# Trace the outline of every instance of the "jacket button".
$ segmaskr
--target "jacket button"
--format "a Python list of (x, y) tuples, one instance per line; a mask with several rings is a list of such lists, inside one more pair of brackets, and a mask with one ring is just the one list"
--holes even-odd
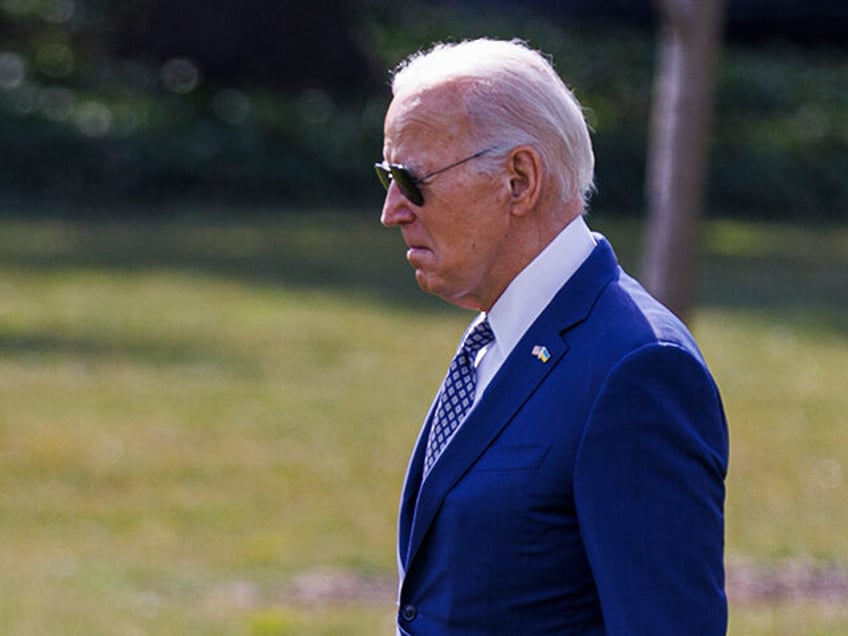
[(402, 608), (401, 613), (401, 617), (404, 621), (409, 622), (413, 621), (417, 617), (418, 613), (417, 607), (413, 604), (407, 604)]

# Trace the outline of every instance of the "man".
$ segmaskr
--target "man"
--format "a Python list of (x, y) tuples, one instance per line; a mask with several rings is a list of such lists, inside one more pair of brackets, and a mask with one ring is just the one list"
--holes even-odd
[(723, 503), (728, 451), (727, 430), (718, 391), (692, 338), (682, 323), (620, 269), (608, 241), (589, 231), (582, 215), (592, 186), (594, 159), (581, 107), (544, 57), (517, 41), (477, 40), (432, 48), (405, 61), (393, 75), (393, 98), (384, 123), (384, 161), (375, 167), (387, 191), (381, 223), (400, 229), (419, 287), (455, 305), (477, 311), (425, 422), (411, 459), (402, 494), (398, 544), (400, 572), (398, 632), (407, 635), (580, 635), (709, 636), (725, 633), (727, 619), (723, 564)]

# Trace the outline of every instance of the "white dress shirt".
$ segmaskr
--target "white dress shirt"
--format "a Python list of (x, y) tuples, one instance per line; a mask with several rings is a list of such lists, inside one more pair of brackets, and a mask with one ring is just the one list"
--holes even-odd
[(490, 381), (529, 327), (548, 305), (559, 290), (579, 268), (597, 244), (584, 219), (581, 215), (563, 229), (543, 251), (513, 279), (487, 315), (481, 314), (475, 322), (487, 317), (495, 336), (494, 342), (479, 353), (476, 361), (477, 377), (475, 404)]

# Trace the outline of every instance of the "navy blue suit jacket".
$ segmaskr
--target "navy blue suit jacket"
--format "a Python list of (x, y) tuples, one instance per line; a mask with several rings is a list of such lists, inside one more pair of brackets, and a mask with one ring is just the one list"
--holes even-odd
[[(718, 390), (692, 337), (682, 323), (622, 271), (608, 242), (598, 235), (598, 246), (532, 325), (499, 370), (422, 485), (421, 470), (432, 407), (412, 456), (402, 494), (399, 525), (399, 556), (402, 573), (398, 618), (399, 633), (415, 636), (572, 635), (712, 636), (726, 633), (727, 617), (723, 561), (723, 510), (728, 452), (727, 429)], [(535, 345), (545, 345), (552, 356), (546, 363), (531, 353)]]

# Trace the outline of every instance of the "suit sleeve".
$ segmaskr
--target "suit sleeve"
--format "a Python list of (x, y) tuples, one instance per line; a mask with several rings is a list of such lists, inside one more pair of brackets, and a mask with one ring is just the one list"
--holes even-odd
[(702, 362), (680, 346), (657, 344), (639, 349), (622, 360), (608, 376), (585, 429), (575, 465), (574, 494), (580, 530), (600, 598), (606, 631), (610, 636), (646, 635), (703, 636), (725, 635), (727, 627), (727, 605), (724, 589), (723, 545), (724, 541), (723, 512), (728, 451), (727, 428), (717, 388)]

